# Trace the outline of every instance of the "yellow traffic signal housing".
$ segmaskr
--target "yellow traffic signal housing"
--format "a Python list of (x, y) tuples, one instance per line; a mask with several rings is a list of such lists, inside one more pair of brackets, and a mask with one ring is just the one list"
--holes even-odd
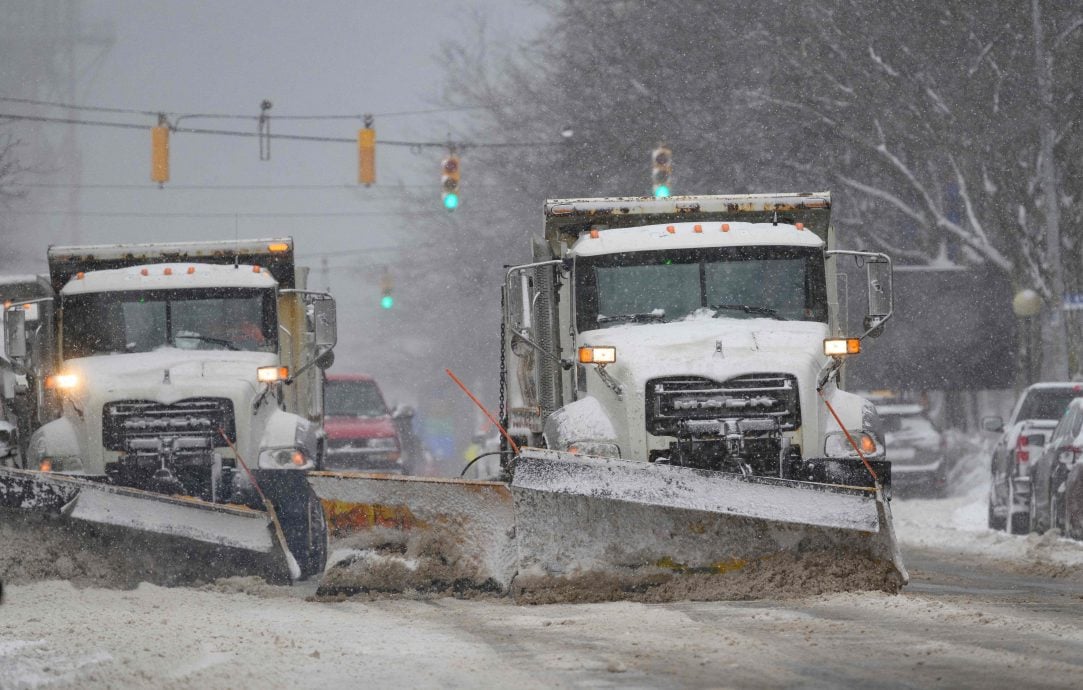
[(375, 130), (369, 126), (358, 131), (359, 175), (359, 184), (369, 186), (375, 183), (376, 176), (375, 159), (375, 147), (376, 139)]
[(165, 126), (156, 126), (151, 129), (152, 154), (151, 159), (151, 181), (162, 184), (169, 180), (169, 129)]

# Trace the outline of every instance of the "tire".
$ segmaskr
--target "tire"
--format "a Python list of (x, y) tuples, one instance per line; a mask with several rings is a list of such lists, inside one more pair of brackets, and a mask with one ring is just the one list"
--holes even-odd
[(1001, 531), (1005, 530), (1006, 524), (1005, 519), (997, 517), (994, 512), (992, 501), (992, 495), (990, 495), (988, 506), (988, 526), (990, 530)]
[(1030, 526), (1029, 513), (1018, 512), (1011, 514), (1010, 534), (1020, 535), (1024, 535), (1029, 532)]
[(310, 489), (306, 510), (307, 516), (307, 548), (298, 548), (299, 553), (295, 553), (301, 573), (302, 579), (307, 579), (323, 572), (326, 565), (328, 550), (328, 534), (325, 517), (321, 502)]

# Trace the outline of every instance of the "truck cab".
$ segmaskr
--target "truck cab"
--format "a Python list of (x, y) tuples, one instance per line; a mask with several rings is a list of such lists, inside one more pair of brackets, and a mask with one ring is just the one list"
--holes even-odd
[(846, 339), (834, 264), (839, 255), (852, 255), (869, 266), (870, 304), (862, 335), (877, 335), (890, 315), (890, 260), (882, 254), (836, 251), (829, 219), (830, 195), (757, 195), (647, 199), (560, 200), (547, 202), (544, 240), (535, 242), (535, 262), (509, 269), (505, 286), (506, 360), (512, 362), (512, 375), (505, 375), (509, 426), (522, 443), (558, 450), (762, 476), (812, 479), (836, 471), (839, 480), (855, 476), (859, 455), (846, 435), (847, 431), (866, 459), (886, 467), (882, 434), (872, 404), (841, 389), (843, 356), (859, 347), (860, 337)]
[(322, 425), (322, 376), (317, 368), (334, 344), (333, 299), (298, 288), (291, 239), (243, 242), (50, 248), (50, 273), (57, 291), (56, 363), (46, 385), (60, 401), (59, 417), (34, 431), (27, 454), (28, 469), (87, 476), (119, 485), (219, 502), (239, 502), (252, 489), (249, 470), (306, 471), (321, 462), (326, 443)]

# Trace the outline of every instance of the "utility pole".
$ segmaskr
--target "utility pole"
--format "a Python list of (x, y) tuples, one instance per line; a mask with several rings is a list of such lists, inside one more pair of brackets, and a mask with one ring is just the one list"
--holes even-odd
[(1057, 197), (1058, 186), (1054, 153), (1056, 136), (1053, 94), (1053, 57), (1046, 46), (1042, 21), (1040, 0), (1032, 0), (1032, 17), (1035, 54), (1036, 80), (1039, 104), (1038, 122), (1039, 132), (1039, 163), (1037, 172), (1044, 196), (1046, 243), (1046, 262), (1052, 272), (1051, 285), (1051, 304), (1046, 342), (1049, 346), (1050, 362), (1049, 373), (1054, 379), (1067, 380), (1069, 376), (1067, 318), (1063, 311), (1065, 293), (1061, 252), (1059, 203)]

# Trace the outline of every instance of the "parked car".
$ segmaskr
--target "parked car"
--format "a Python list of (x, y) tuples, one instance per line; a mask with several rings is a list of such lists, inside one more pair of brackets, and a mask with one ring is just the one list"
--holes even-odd
[(924, 407), (920, 403), (877, 404), (876, 409), (882, 421), (886, 451), (886, 459), (891, 462), (892, 486), (897, 494), (911, 493), (937, 496), (942, 496), (946, 492), (949, 467), (945, 452), (945, 437), (926, 414)]
[(1029, 503), (1031, 492), (1030, 476), (1027, 470), (1031, 462), (1037, 460), (1040, 450), (1073, 399), (1083, 395), (1083, 384), (1068, 382), (1046, 382), (1032, 385), (1023, 391), (1006, 425), (1000, 417), (988, 417), (982, 420), (983, 430), (1002, 434), (994, 448), (991, 463), (991, 482), (988, 509), (988, 524), (991, 529), (1007, 530), (1020, 535), (1029, 531)]
[(329, 469), (362, 470), (402, 474), (403, 470), (400, 439), (395, 421), (375, 380), (370, 375), (329, 375), (325, 384), (324, 423), (328, 445), (323, 467)]
[(1056, 528), (1067, 534), (1067, 514), (1065, 502), (1067, 495), (1067, 479), (1075, 465), (1080, 463), (1083, 452), (1083, 398), (1075, 398), (1070, 404), (1049, 438), (1037, 460), (1032, 462), (1028, 470), (1031, 488), (1031, 497), (1029, 505), (1029, 527), (1032, 532), (1042, 533), (1051, 528)]

